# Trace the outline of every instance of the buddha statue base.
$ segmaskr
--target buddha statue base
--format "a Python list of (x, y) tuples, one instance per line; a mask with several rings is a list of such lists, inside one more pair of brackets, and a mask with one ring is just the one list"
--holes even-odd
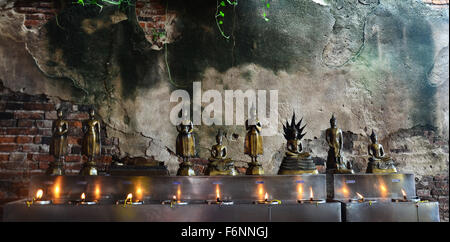
[(51, 162), (47, 170), (46, 171), (46, 175), (56, 176), (60, 176), (65, 175), (65, 172), (63, 163), (61, 161), (57, 161), (55, 162)]
[(196, 175), (194, 170), (193, 168), (193, 164), (189, 161), (185, 161), (181, 163), (179, 168), (177, 172), (177, 176), (194, 176)]
[(238, 174), (234, 166), (234, 162), (230, 159), (219, 160), (217, 159), (210, 159), (209, 162), (208, 166), (206, 170), (205, 175), (214, 176), (235, 176)]
[(369, 158), (369, 161), (366, 173), (379, 174), (383, 174), (398, 173), (398, 172), (391, 159), (381, 160), (375, 160), (371, 158)]
[(257, 162), (250, 162), (248, 167), (246, 171), (246, 175), (264, 175), (264, 171), (262, 166), (259, 162), (255, 161)]
[(96, 167), (96, 163), (92, 161), (88, 162), (86, 162), (81, 169), (79, 174), (84, 176), (97, 175), (98, 175), (98, 172)]
[(287, 175), (310, 174), (319, 174), (319, 173), (312, 158), (311, 157), (308, 153), (304, 152), (305, 153), (301, 153), (296, 156), (291, 156), (289, 155), (285, 156), (281, 164), (280, 168), (278, 172), (278, 175)]

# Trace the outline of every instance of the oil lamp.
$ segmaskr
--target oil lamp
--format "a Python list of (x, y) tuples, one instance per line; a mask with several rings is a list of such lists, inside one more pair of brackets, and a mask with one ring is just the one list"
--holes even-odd
[(264, 200), (258, 200), (253, 203), (258, 204), (281, 204), (281, 201), (279, 200), (273, 199), (275, 200), (269, 200), (269, 196), (267, 192), (266, 192), (264, 196)]
[(301, 199), (297, 200), (297, 202), (302, 204), (305, 203), (317, 204), (320, 203), (325, 203), (325, 200), (319, 199), (321, 200), (315, 199), (314, 200), (314, 195), (312, 187), (310, 185), (309, 191), (310, 189), (310, 196), (308, 200), (305, 199)]
[(176, 195), (173, 195), (172, 199), (170, 200), (165, 200), (161, 203), (164, 204), (170, 204), (171, 208), (174, 205), (185, 205), (189, 204), (185, 201), (182, 201), (178, 199)]
[(95, 200), (87, 200), (86, 198), (86, 194), (84, 193), (82, 193), (80, 197), (80, 199), (73, 201), (68, 202), (71, 204), (78, 205), (92, 205), (97, 204), (97, 201)]
[(221, 199), (219, 186), (217, 183), (216, 188), (216, 199), (214, 200), (206, 200), (207, 204), (211, 204), (226, 205), (233, 205), (234, 203), (233, 201), (225, 200), (223, 200)]
[(393, 197), (392, 202), (419, 202), (420, 200), (419, 198), (415, 197), (408, 199), (407, 194), (404, 189), (401, 189), (402, 197), (403, 198), (394, 198)]
[(28, 206), (29, 205), (32, 204), (45, 205), (50, 204), (53, 202), (50, 200), (43, 200), (43, 195), (44, 193), (42, 189), (38, 189), (35, 196), (32, 200), (33, 201), (27, 201)]
[(374, 203), (377, 201), (372, 199), (367, 199), (362, 195), (360, 193), (356, 192), (357, 198), (352, 198), (348, 200), (352, 203), (363, 203), (368, 202), (370, 204)]
[(124, 206), (129, 205), (139, 205), (143, 204), (143, 201), (136, 199), (137, 200), (133, 201), (133, 195), (132, 193), (128, 193), (126, 199), (124, 200), (120, 200), (115, 203), (118, 204), (123, 204)]

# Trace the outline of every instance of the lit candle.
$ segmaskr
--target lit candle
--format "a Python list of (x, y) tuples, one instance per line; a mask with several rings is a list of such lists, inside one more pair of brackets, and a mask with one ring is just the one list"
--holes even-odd
[(129, 193), (127, 196), (126, 201), (125, 199), (125, 204), (127, 204), (127, 201), (130, 200), (129, 202), (131, 205), (132, 201), (132, 197), (133, 197), (132, 193)]
[(310, 185), (310, 201), (313, 201), (314, 200), (314, 196), (312, 187)]
[(364, 200), (364, 197), (360, 194), (357, 192), (356, 193), (359, 198), (358, 201), (361, 202), (365, 201)]
[(174, 203), (175, 202), (177, 201), (177, 196), (175, 194), (172, 199)]
[(43, 195), (43, 190), (42, 189), (38, 189), (36, 193), (35, 200), (41, 200), (41, 199)]
[(219, 185), (216, 185), (216, 198), (217, 202), (220, 202), (220, 192)]
[(407, 196), (406, 192), (402, 189), (401, 190), (403, 197), (404, 200), (407, 200)]
[(265, 202), (268, 202), (268, 193), (266, 191), (264, 198), (265, 198)]
[(86, 197), (85, 193), (83, 193), (82, 192), (81, 197), (82, 202), (84, 202)]

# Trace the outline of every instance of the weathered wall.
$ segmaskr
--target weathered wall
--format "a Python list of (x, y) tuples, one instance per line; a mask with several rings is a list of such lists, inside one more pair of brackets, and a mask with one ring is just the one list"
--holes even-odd
[[(150, 156), (166, 162), (172, 174), (176, 172), (179, 160), (173, 155), (176, 130), (169, 121), (169, 111), (176, 104), (168, 102), (171, 91), (181, 88), (192, 92), (192, 82), (201, 81), (203, 90), (279, 90), (279, 122), (291, 116), (293, 110), (308, 123), (304, 144), (313, 154), (319, 166), (326, 158), (326, 145), (324, 141), (324, 131), (328, 126), (331, 113), (335, 113), (339, 125), (345, 133), (345, 155), (354, 162), (357, 171), (365, 171), (368, 136), (373, 128), (388, 152), (396, 161), (401, 172), (413, 172), (420, 182), (445, 173), (448, 177), (449, 104), (448, 53), (448, 1), (374, 1), (272, 1), (267, 13), (268, 22), (261, 17), (263, 7), (259, 1), (240, 1), (236, 7), (225, 7), (224, 31), (229, 40), (221, 36), (215, 23), (216, 1), (181, 1), (143, 0), (122, 11), (112, 6), (102, 8), (71, 5), (69, 1), (0, 1), (0, 78), (6, 87), (12, 91), (44, 95), (71, 101), (78, 104), (94, 104), (107, 127), (108, 136), (119, 138), (121, 155)], [(276, 174), (283, 155), (285, 142), (282, 133), (264, 139), (265, 154), (260, 158), (267, 174)], [(224, 126), (229, 136), (225, 141), (239, 166), (244, 166), (249, 159), (243, 155), (244, 128), (240, 126)], [(207, 158), (217, 127), (195, 126), (199, 157)], [(435, 195), (434, 199), (448, 199), (448, 186), (446, 194)], [(232, 138), (230, 134), (238, 134), (240, 138)], [(277, 129), (281, 133), (281, 122)]]

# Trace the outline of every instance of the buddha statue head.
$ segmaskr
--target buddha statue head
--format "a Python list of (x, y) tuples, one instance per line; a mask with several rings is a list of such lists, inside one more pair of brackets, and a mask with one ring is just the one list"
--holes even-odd
[(58, 119), (62, 119), (63, 115), (63, 113), (62, 109), (58, 109), (57, 111), (57, 115)]
[(333, 113), (331, 118), (330, 121), (331, 128), (336, 128), (337, 126), (337, 121), (334, 115), (334, 113)]
[(222, 145), (223, 141), (223, 133), (221, 129), (220, 128), (216, 136), (216, 141), (218, 145)]
[(94, 119), (95, 117), (95, 111), (92, 107), (89, 111), (89, 115), (90, 119)]
[(377, 136), (374, 131), (373, 129), (372, 132), (370, 136), (370, 138), (373, 144), (376, 144), (377, 142)]
[(286, 119), (286, 125), (283, 124), (284, 136), (287, 141), (287, 147), (288, 151), (295, 153), (299, 153), (302, 150), (300, 141), (304, 136), (307, 133), (302, 133), (306, 125), (302, 127), (300, 127), (303, 119), (301, 119), (297, 124), (295, 121), (295, 114), (294, 112), (290, 125)]

